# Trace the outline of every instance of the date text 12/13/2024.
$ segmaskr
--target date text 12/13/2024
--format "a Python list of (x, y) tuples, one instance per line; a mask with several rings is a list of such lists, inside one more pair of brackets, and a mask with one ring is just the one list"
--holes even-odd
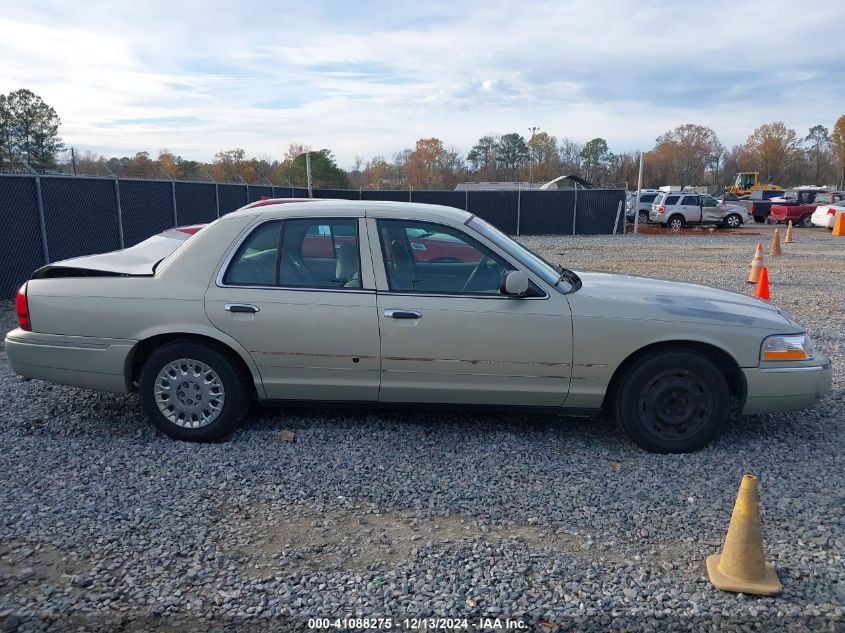
[(448, 618), (429, 617), (425, 618), (398, 618), (352, 617), (350, 618), (309, 618), (307, 628), (318, 631), (345, 630), (357, 631), (366, 630), (392, 630), (390, 629), (420, 631), (424, 630), (471, 631), (510, 631), (527, 630), (528, 624), (519, 619), (504, 617)]

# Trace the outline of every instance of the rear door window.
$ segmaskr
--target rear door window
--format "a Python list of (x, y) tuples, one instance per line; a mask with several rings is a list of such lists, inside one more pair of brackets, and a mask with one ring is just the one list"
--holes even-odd
[(680, 197), (681, 196), (675, 195), (670, 195), (665, 198), (665, 200), (664, 204), (668, 206), (675, 205), (677, 204)]
[(350, 289), (361, 288), (358, 237), (357, 233), (358, 223), (356, 219), (332, 218), (328, 219), (305, 219), (287, 220), (283, 226), (279, 259), (279, 285), (284, 286), (338, 289)]
[(224, 277), (224, 283), (228, 285), (259, 286), (274, 286), (276, 281), (277, 251), (281, 221), (265, 223), (256, 228), (242, 244), (234, 256)]

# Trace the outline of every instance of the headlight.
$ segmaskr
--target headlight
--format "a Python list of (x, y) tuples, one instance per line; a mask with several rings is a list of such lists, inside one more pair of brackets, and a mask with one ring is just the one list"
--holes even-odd
[(802, 360), (810, 360), (814, 358), (814, 353), (812, 343), (808, 335), (802, 334), (800, 335), (790, 335), (786, 336), (782, 335), (771, 336), (764, 339), (761, 349), (761, 360), (767, 361)]

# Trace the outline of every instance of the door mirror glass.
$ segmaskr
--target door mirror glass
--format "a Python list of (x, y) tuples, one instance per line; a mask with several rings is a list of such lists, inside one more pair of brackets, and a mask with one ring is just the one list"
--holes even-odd
[(529, 287), (529, 279), (526, 274), (518, 270), (513, 270), (506, 273), (503, 279), (500, 289), (500, 293), (510, 296), (522, 296), (528, 293)]

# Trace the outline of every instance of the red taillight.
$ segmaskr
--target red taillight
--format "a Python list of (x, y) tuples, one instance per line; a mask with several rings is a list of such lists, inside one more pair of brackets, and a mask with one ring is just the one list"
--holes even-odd
[(756, 203), (752, 203), (751, 207), (751, 211), (752, 213), (756, 211)]
[(28, 309), (27, 298), (26, 294), (27, 290), (27, 283), (24, 283), (19, 290), (16, 297), (16, 311), (20, 329), (27, 331), (31, 331), (31, 324)]
[(828, 208), (827, 213), (829, 215), (833, 215), (835, 214), (835, 210), (832, 208)]
[(661, 214), (665, 212), (665, 207), (663, 206), (659, 206), (657, 211), (660, 215)]

